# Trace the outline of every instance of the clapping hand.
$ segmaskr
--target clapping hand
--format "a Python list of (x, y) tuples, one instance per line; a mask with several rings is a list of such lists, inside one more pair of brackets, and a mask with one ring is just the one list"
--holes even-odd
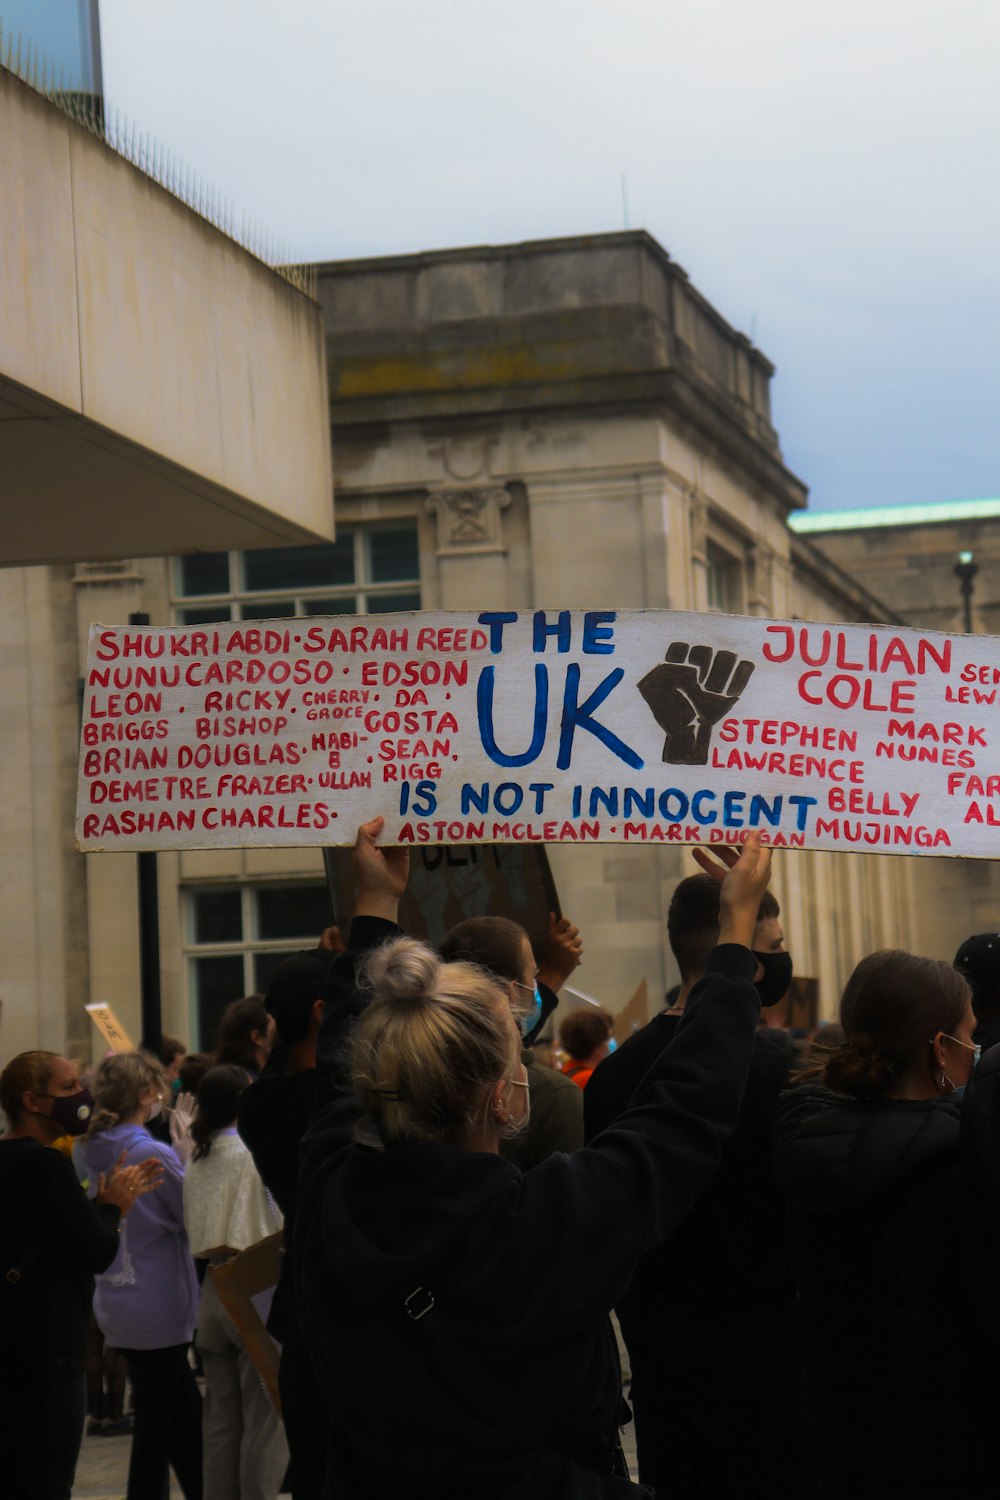
[(157, 1158), (151, 1157), (136, 1165), (125, 1166), (126, 1155), (123, 1151), (109, 1174), (99, 1176), (97, 1192), (95, 1196), (98, 1203), (109, 1203), (119, 1208), (121, 1216), (125, 1217), (139, 1197), (158, 1188), (163, 1180), (163, 1166)]

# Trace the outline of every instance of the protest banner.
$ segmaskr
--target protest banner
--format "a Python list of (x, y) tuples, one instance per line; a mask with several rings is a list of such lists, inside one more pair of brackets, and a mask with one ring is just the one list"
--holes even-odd
[(487, 611), (222, 623), (205, 627), (92, 627), (85, 687), (76, 840), (83, 851), (351, 843), (359, 820), (384, 814), (383, 842), (414, 845), (535, 842), (736, 843), (755, 827), (774, 846), (989, 858), (999, 850), (1000, 782), (991, 748), (1000, 698), (1000, 640), (890, 627), (806, 623), (664, 611)]
[(91, 1020), (100, 1032), (112, 1052), (130, 1052), (135, 1050), (133, 1044), (124, 1028), (118, 1020), (110, 1006), (102, 1003), (91, 1003), (84, 1007)]

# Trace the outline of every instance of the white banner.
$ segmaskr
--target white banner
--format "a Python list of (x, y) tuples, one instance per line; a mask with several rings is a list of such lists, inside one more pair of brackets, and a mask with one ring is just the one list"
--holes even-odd
[(176, 628), (92, 626), (84, 699), (77, 832), (83, 851), (352, 843), (357, 823), (381, 812), (390, 843), (577, 842), (734, 843), (756, 827), (776, 846), (993, 858), (999, 850), (1000, 784), (994, 741), (1000, 689), (1000, 640), (885, 627), (842, 626), (675, 612), (482, 611), (295, 619)]

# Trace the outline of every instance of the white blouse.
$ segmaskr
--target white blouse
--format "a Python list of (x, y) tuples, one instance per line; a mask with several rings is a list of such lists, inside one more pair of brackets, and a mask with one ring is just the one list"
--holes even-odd
[(192, 1254), (197, 1258), (224, 1246), (240, 1252), (283, 1228), (283, 1218), (263, 1184), (247, 1148), (233, 1127), (216, 1132), (208, 1156), (188, 1162), (184, 1176), (183, 1203), (185, 1224)]

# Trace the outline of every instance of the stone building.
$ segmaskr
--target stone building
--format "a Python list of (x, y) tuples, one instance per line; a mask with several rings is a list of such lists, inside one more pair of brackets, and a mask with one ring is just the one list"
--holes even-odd
[(969, 624), (974, 633), (1000, 635), (1000, 499), (975, 500), (799, 514), (789, 521), (797, 536), (811, 540), (821, 553), (882, 599), (910, 625), (954, 632), (966, 630), (963, 591), (956, 569), (972, 565)]
[[(681, 268), (644, 232), (627, 233), (321, 265), (317, 292), (325, 314), (338, 526), (336, 542), (0, 572), (0, 623), (24, 612), (29, 625), (19, 683), (29, 715), (20, 753), (71, 802), (75, 770), (72, 700), (90, 621), (118, 624), (140, 609), (156, 624), (414, 608), (557, 607), (691, 609), (839, 621), (901, 621), (903, 609), (883, 603), (853, 563), (839, 564), (787, 522), (806, 505), (806, 487), (784, 464), (770, 412), (771, 364), (701, 297)], [(262, 986), (283, 953), (313, 941), (329, 914), (319, 851), (247, 849), (159, 855), (164, 1027), (195, 1045), (208, 1043), (224, 1000)], [(798, 974), (816, 978), (827, 1014), (858, 955), (893, 944), (948, 954), (971, 929), (961, 890), (983, 884), (983, 868), (953, 861), (953, 895), (939, 900), (943, 861), (801, 853), (784, 857), (774, 877)], [(37, 987), (38, 1012), (22, 1003), (4, 1017), (4, 1053), (38, 1041), (83, 1050), (90, 1044), (81, 1012), (85, 1000), (109, 1000), (130, 1029), (137, 1032), (139, 973), (134, 856), (73, 854), (70, 818), (47, 811), (45, 832), (65, 863), (64, 881), (24, 946), (44, 947), (46, 930), (66, 932), (73, 959), (64, 988)], [(587, 953), (580, 986), (617, 1010), (645, 978), (655, 998), (676, 978), (666, 945), (665, 911), (671, 888), (694, 864), (684, 850), (603, 845), (548, 850), (563, 908), (584, 930)], [(15, 915), (4, 931), (8, 954), (19, 942)], [(59, 741), (46, 734), (54, 711), (59, 714)], [(30, 795), (19, 815), (34, 820)]]
[[(980, 499), (943, 503), (795, 514), (790, 519), (797, 574), (800, 570), (799, 549), (805, 541), (819, 560), (819, 573), (830, 564), (858, 581), (909, 626), (962, 633), (1000, 634), (1000, 499)], [(1000, 927), (1000, 866), (989, 861), (935, 860), (912, 872), (909, 911), (915, 949), (950, 958), (962, 937)], [(972, 567), (968, 621), (958, 568)]]
[[(0, 585), (36, 621), (36, 680), (70, 703), (90, 621), (123, 622), (138, 609), (160, 624), (314, 613), (511, 606), (695, 609), (820, 619), (896, 619), (896, 614), (786, 523), (805, 503), (805, 486), (784, 465), (769, 406), (772, 367), (714, 311), (662, 248), (642, 232), (320, 266), (318, 284), (327, 331), (330, 414), (336, 460), (337, 540), (328, 544), (6, 571)], [(222, 1003), (263, 985), (284, 952), (312, 941), (329, 914), (318, 850), (236, 849), (159, 854), (164, 1026), (193, 1044), (208, 1044)], [(605, 846), (549, 848), (562, 905), (586, 932), (582, 988), (619, 1009), (644, 977), (655, 997), (674, 981), (663, 918), (672, 885), (695, 867), (685, 850)], [(858, 955), (879, 945), (919, 943), (914, 894), (940, 862), (798, 852), (785, 858), (776, 877), (798, 974), (817, 978), (826, 1012)], [(83, 1001), (109, 1001), (130, 1029), (138, 1031), (135, 857), (72, 854), (68, 820), (48, 828), (74, 872), (51, 919), (68, 930), (76, 959), (72, 992), (43, 995), (40, 1017), (21, 1016), (18, 1045), (37, 1038), (84, 1048)], [(70, 795), (75, 767), (66, 734), (50, 767)]]

